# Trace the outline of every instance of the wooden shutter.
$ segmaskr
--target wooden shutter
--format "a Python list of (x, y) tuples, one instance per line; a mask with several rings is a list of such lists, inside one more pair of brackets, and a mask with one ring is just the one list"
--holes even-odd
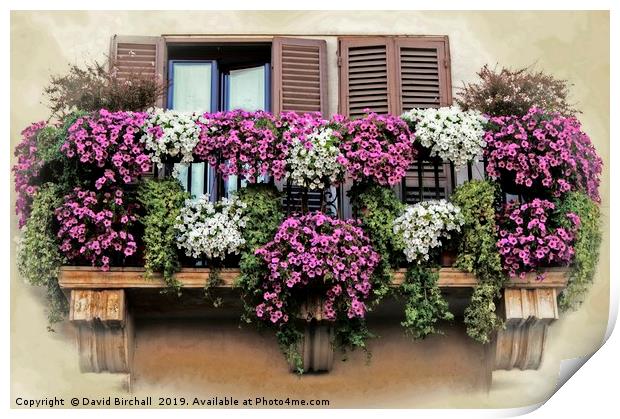
[(273, 41), (272, 48), (272, 75), (273, 111), (276, 115), (283, 111), (294, 111), (299, 113), (312, 112), (320, 112), (327, 117), (326, 42), (325, 40), (275, 37)]
[[(162, 37), (142, 36), (130, 36), (114, 35), (111, 40), (110, 51), (110, 65), (114, 67), (118, 75), (121, 79), (125, 75), (134, 73), (156, 75), (163, 81), (165, 70), (165, 44)], [(163, 106), (163, 97), (158, 100), (157, 106)]]
[[(418, 38), (395, 38), (395, 52), (397, 95), (396, 100), (395, 113), (400, 114), (413, 108), (422, 108), (448, 106), (452, 104), (450, 67), (448, 37), (420, 37)], [(404, 201), (410, 204), (431, 199), (447, 198), (452, 190), (452, 171), (449, 164), (441, 163), (415, 161), (409, 169), (403, 183), (403, 189)]]
[(392, 53), (393, 45), (391, 38), (344, 38), (340, 40), (339, 49), (340, 79), (340, 98), (339, 105), (340, 113), (351, 118), (363, 116), (366, 108), (380, 114), (393, 113), (393, 76)]
[(452, 105), (449, 49), (447, 37), (433, 38), (399, 38), (395, 39), (397, 99), (396, 115), (414, 108), (421, 108), (447, 106)]
[[(327, 80), (326, 76), (327, 66), (326, 41), (322, 40), (295, 38), (275, 37), (272, 44), (272, 109), (275, 114), (285, 111), (294, 111), (298, 113), (315, 112), (320, 112), (324, 117), (328, 117), (327, 102)], [(303, 194), (303, 188), (293, 185), (284, 183), (278, 186), (283, 190), (283, 206), (289, 213), (301, 211), (301, 198)], [(308, 210), (315, 211), (320, 209), (321, 193), (314, 191), (308, 191), (307, 196)]]

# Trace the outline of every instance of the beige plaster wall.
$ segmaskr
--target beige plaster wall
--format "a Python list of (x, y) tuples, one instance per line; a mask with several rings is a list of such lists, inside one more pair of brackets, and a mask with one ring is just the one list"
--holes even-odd
[[(223, 394), (233, 387), (237, 392), (251, 394), (256, 391), (285, 395), (293, 387), (310, 397), (322, 386), (335, 389), (335, 382), (343, 385), (333, 393), (332, 406), (365, 406), (404, 407), (411, 406), (514, 407), (542, 401), (554, 390), (560, 360), (590, 354), (600, 346), (607, 323), (609, 300), (609, 15), (605, 12), (205, 12), (13, 12), (11, 16), (11, 112), (10, 153), (18, 141), (20, 130), (32, 121), (48, 118), (47, 110), (41, 103), (41, 91), (50, 74), (64, 71), (68, 63), (103, 58), (111, 34), (144, 35), (177, 34), (258, 34), (313, 35), (328, 36), (330, 111), (337, 110), (336, 36), (343, 34), (403, 34), (450, 35), (453, 85), (474, 79), (476, 71), (486, 62), (518, 67), (535, 63), (537, 67), (574, 83), (573, 99), (583, 111), (582, 122), (605, 162), (601, 191), (605, 233), (597, 279), (582, 309), (565, 315), (551, 327), (544, 361), (539, 371), (495, 371), (491, 391), (471, 393), (467, 379), (467, 363), (474, 367), (480, 348), (473, 348), (458, 327), (451, 329), (448, 338), (415, 344), (402, 338), (392, 326), (380, 326), (383, 338), (373, 343), (375, 358), (368, 368), (357, 354), (349, 363), (336, 366), (334, 375), (291, 380), (284, 376), (259, 380), (264, 368), (281, 363), (273, 342), (257, 335), (240, 334), (233, 325), (220, 327), (214, 334), (223, 340), (214, 339), (208, 325), (143, 322), (137, 330), (139, 394), (167, 395), (192, 386), (194, 392)], [(15, 273), (14, 261), (11, 279), (11, 397), (106, 395), (122, 392), (123, 377), (104, 374), (79, 374), (70, 328), (62, 324), (54, 334), (46, 332), (43, 291), (27, 286)], [(424, 379), (435, 372), (415, 365), (420, 359), (439, 359), (446, 357), (462, 361), (451, 366), (459, 374), (430, 383)], [(231, 362), (229, 357), (209, 358), (207, 344), (243, 355), (247, 368), (209, 368), (219, 363)], [(173, 348), (184, 354), (199, 352), (199, 356), (188, 364), (174, 356)], [(11, 205), (11, 249), (14, 256), (13, 239), (18, 233)], [(249, 369), (251, 357), (256, 357), (258, 368)], [(467, 356), (458, 359), (458, 349), (466, 349)], [(464, 386), (452, 387), (456, 381)]]

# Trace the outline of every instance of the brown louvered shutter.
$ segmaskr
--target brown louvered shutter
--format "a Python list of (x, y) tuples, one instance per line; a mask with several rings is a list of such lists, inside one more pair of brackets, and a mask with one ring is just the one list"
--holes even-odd
[[(450, 67), (448, 37), (421, 37), (419, 38), (395, 38), (395, 54), (397, 93), (395, 114), (400, 114), (413, 108), (422, 108), (448, 106), (452, 105)], [(413, 165), (408, 169), (403, 185), (404, 201), (410, 204), (431, 199), (447, 198), (452, 190), (452, 172), (449, 164), (438, 161), (428, 162), (415, 161)]]
[(380, 114), (393, 113), (393, 66), (390, 61), (392, 56), (393, 43), (390, 38), (345, 38), (340, 40), (339, 49), (340, 79), (340, 113), (351, 118), (356, 118), (364, 115), (364, 110), (369, 109)]
[[(110, 51), (110, 65), (115, 67), (116, 72), (121, 79), (125, 75), (138, 73), (141, 74), (158, 75), (162, 81), (165, 73), (165, 44), (162, 37), (144, 36), (132, 36), (114, 35), (111, 40)], [(158, 100), (157, 106), (163, 106), (163, 97)]]
[(278, 114), (283, 111), (294, 111), (299, 113), (312, 112), (320, 112), (327, 118), (326, 40), (275, 37), (273, 41), (272, 48), (272, 89), (273, 93), (272, 102), (273, 113)]
[[(327, 83), (326, 74), (327, 68), (326, 41), (312, 39), (275, 37), (272, 44), (272, 109), (274, 114), (278, 114), (283, 111), (294, 111), (298, 113), (320, 112), (324, 117), (328, 117), (327, 104)], [(301, 211), (301, 201), (304, 194), (303, 188), (290, 184), (279, 185), (283, 190), (283, 205), (289, 213)], [(315, 191), (308, 191), (306, 196), (309, 211), (315, 211), (321, 209), (321, 192)]]
[(446, 36), (441, 38), (395, 38), (396, 70), (396, 79), (398, 87), (397, 107), (395, 113), (400, 114), (413, 108), (421, 108), (447, 106), (452, 104), (449, 51), (448, 40)]

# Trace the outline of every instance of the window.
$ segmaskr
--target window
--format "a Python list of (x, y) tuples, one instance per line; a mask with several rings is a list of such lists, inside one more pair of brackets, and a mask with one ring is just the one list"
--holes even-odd
[[(320, 112), (327, 117), (326, 40), (316, 39), (292, 38), (285, 37), (235, 39), (220, 37), (174, 36), (151, 37), (145, 36), (124, 36), (114, 35), (110, 48), (110, 58), (119, 68), (120, 72), (137, 69), (173, 79), (167, 99), (169, 107), (186, 110), (204, 109), (211, 94), (211, 111), (239, 108), (250, 110), (262, 109), (269, 110), (277, 114), (283, 111), (308, 112)], [(230, 193), (243, 185), (236, 179), (230, 179), (226, 182), (216, 176), (212, 168), (205, 168), (195, 163), (183, 176), (183, 182), (189, 190), (207, 192), (215, 199)], [(297, 187), (279, 184), (285, 192), (284, 205), (293, 211), (298, 206), (293, 200)], [(217, 82), (209, 87), (209, 70)], [(196, 87), (196, 83), (200, 83), (199, 91), (188, 86)], [(159, 105), (166, 106), (163, 100)]]
[[(270, 45), (262, 43), (258, 44), (233, 44), (225, 45), (203, 44), (167, 44), (168, 70), (169, 83), (166, 107), (183, 111), (212, 112), (223, 110), (243, 109), (249, 111), (270, 109), (269, 92), (269, 66), (271, 54)], [(214, 168), (204, 163), (192, 163), (189, 167), (180, 170), (180, 179), (185, 188), (195, 197), (207, 193), (214, 200), (221, 196), (229, 196), (242, 185), (234, 175), (225, 181), (217, 176)]]

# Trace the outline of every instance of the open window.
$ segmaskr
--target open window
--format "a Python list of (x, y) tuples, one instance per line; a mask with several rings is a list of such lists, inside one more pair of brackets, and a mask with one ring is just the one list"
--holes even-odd
[[(189, 36), (172, 36), (152, 37), (115, 35), (112, 40), (110, 54), (111, 60), (121, 65), (121, 70), (140, 68), (167, 78), (170, 85), (166, 97), (158, 106), (187, 111), (212, 111), (240, 109), (251, 111), (262, 109), (278, 114), (283, 111), (308, 112), (319, 112), (327, 116), (326, 44), (325, 40), (283, 37), (263, 38), (228, 38)], [(185, 187), (195, 196), (208, 192), (214, 199), (228, 195), (244, 185), (238, 179), (231, 177), (225, 182), (203, 163), (194, 163), (182, 173), (181, 180)], [(299, 207), (296, 197), (302, 192), (293, 185), (279, 184), (285, 192), (284, 205), (292, 211)]]

